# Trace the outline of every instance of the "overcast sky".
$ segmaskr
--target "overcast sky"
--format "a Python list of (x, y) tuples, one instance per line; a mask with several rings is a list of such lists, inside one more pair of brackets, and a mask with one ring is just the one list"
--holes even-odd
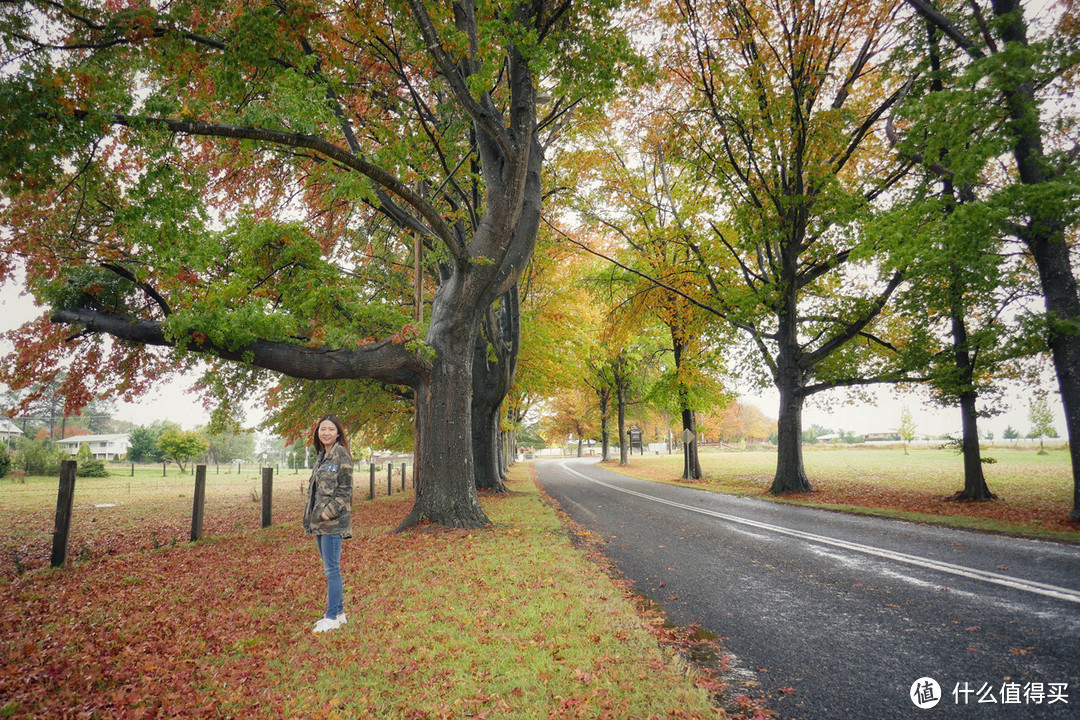
[[(959, 435), (960, 421), (958, 409), (932, 407), (916, 394), (901, 396), (891, 389), (881, 388), (874, 392), (875, 402), (844, 401), (847, 396), (843, 390), (825, 393), (808, 401), (803, 417), (804, 429), (814, 423), (835, 431), (844, 430), (859, 433), (897, 429), (904, 407), (912, 413), (917, 433), (935, 436), (947, 433)], [(145, 426), (157, 420), (169, 420), (189, 429), (206, 424), (210, 418), (197, 394), (190, 389), (196, 376), (173, 379), (135, 403), (115, 402), (115, 418)], [(37, 316), (42, 310), (34, 306), (30, 298), (21, 294), (22, 287), (15, 281), (0, 287), (0, 333), (6, 332)], [(980, 419), (980, 432), (992, 431), (999, 440), (1009, 424), (1025, 436), (1029, 430), (1029, 402), (1032, 394), (1027, 387), (1014, 391), (1007, 400), (1010, 406), (1008, 412), (993, 418)], [(754, 404), (768, 417), (777, 418), (778, 395), (775, 391), (755, 392), (746, 391), (740, 398), (741, 402)], [(1055, 415), (1055, 428), (1060, 435), (1065, 436), (1064, 417), (1053, 376), (1048, 374), (1044, 386)], [(246, 425), (253, 426), (261, 422), (262, 417), (253, 412), (246, 419)], [(13, 348), (9, 342), (0, 341), (0, 353), (8, 353)]]

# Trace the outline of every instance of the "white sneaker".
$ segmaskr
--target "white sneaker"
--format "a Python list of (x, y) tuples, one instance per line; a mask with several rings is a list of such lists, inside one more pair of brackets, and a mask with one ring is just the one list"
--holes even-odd
[(341, 626), (337, 619), (324, 617), (318, 620), (312, 632), (317, 633), (325, 632), (336, 629)]
[(337, 623), (339, 627), (348, 623), (346, 615), (343, 611), (341, 614), (337, 615), (334, 619)]

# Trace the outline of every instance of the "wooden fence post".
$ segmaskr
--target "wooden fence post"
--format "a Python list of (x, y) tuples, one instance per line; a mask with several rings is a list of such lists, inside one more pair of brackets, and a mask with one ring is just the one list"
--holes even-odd
[(375, 496), (375, 467), (373, 463), (369, 467), (370, 481), (370, 485), (369, 500), (374, 500)]
[(387, 473), (387, 477), (388, 497), (392, 495), (392, 484), (393, 462), (388, 461)]
[(205, 465), (197, 465), (196, 469), (195, 486), (190, 541), (194, 542), (201, 539), (203, 526), (205, 499), (206, 473), (207, 469)]
[(405, 481), (406, 483), (406, 463), (403, 462), (401, 465), (401, 490), (404, 492), (406, 488)]
[(270, 527), (272, 523), (272, 505), (273, 467), (262, 468), (262, 528)]
[(63, 460), (61, 464), (51, 560), (51, 567), (61, 567), (65, 564), (70, 526), (72, 514), (77, 465), (75, 460)]

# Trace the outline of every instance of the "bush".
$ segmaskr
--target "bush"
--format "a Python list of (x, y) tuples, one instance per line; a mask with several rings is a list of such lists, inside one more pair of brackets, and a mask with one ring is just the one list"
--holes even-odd
[(80, 477), (106, 477), (110, 474), (106, 469), (102, 460), (94, 458), (92, 452), (87, 443), (82, 443), (76, 456), (77, 464), (76, 475)]
[(91, 458), (91, 459), (79, 462), (77, 468), (76, 475), (80, 477), (107, 477), (111, 475), (106, 468), (104, 462), (99, 459)]
[(68, 457), (59, 446), (49, 440), (37, 440), (23, 439), (18, 441), (14, 463), (15, 467), (22, 469), (29, 475), (38, 476), (51, 476), (59, 474), (60, 462)]

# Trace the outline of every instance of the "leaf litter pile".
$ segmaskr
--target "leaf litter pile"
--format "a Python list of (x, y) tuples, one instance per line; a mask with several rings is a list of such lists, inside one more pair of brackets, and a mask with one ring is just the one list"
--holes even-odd
[[(355, 538), (346, 542), (342, 559), (348, 625), (317, 636), (310, 631), (325, 606), (325, 583), (314, 543), (299, 527), (303, 495), (291, 492), (274, 493), (274, 526), (260, 530), (258, 504), (250, 501), (207, 510), (207, 536), (197, 543), (186, 543), (190, 498), (156, 510), (154, 523), (114, 520), (93, 523), (91, 537), (75, 522), (70, 545), (82, 549), (63, 569), (38, 568), (0, 578), (0, 717), (97, 718), (537, 718), (644, 718), (767, 717), (773, 714), (746, 696), (728, 691), (722, 677), (722, 659), (701, 670), (684, 661), (688, 648), (707, 643), (692, 631), (668, 627), (658, 612), (628, 603), (628, 591), (569, 541), (567, 529), (521, 470), (513, 471), (510, 494), (481, 499), (494, 526), (480, 531), (450, 531), (430, 526), (402, 534), (390, 533), (411, 508), (411, 494), (354, 503)], [(727, 713), (715, 701), (728, 694)], [(5, 552), (19, 541), (3, 537)]]

